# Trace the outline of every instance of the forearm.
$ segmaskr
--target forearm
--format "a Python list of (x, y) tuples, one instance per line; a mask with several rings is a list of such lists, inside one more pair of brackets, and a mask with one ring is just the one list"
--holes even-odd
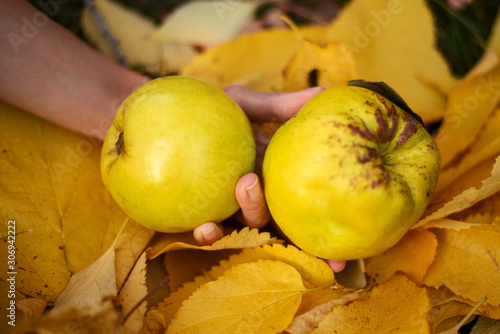
[[(97, 52), (62, 27), (49, 19), (45, 21), (29, 3), (17, 0), (8, 2), (0, 12), (0, 100), (16, 106), (70, 129), (102, 140), (121, 102), (134, 90), (146, 82), (148, 78), (121, 66)], [(31, 22), (35, 28), (29, 32), (26, 21)], [(32, 21), (38, 17), (38, 22)], [(38, 23), (38, 28), (34, 23)]]

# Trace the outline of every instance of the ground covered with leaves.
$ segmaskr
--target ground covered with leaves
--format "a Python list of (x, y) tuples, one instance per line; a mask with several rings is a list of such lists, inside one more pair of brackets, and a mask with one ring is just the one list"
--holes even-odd
[[(298, 24), (268, 9), (256, 24), (255, 15), (262, 8), (257, 4), (219, 1), (210, 4), (211, 14), (197, 8), (185, 10), (177, 21), (172, 13), (163, 23), (106, 0), (97, 0), (94, 7), (103, 17), (107, 27), (117, 38), (126, 63), (154, 75), (179, 74), (197, 77), (223, 87), (237, 83), (265, 92), (294, 91), (317, 85), (328, 87), (343, 85), (352, 79), (384, 81), (395, 89), (432, 130), (442, 156), (442, 168), (435, 194), (420, 221), (394, 247), (372, 258), (350, 261), (344, 271), (334, 274), (325, 262), (287, 243), (271, 224), (264, 231), (226, 224), (226, 236), (211, 246), (197, 246), (191, 234), (157, 234), (130, 220), (116, 205), (102, 183), (99, 169), (101, 144), (4, 104), (0, 104), (0, 236), (8, 236), (9, 221), (16, 220), (16, 305), (19, 319), (18, 331), (112, 333), (324, 333), (457, 333), (468, 321), (471, 334), (500, 332), (500, 138), (500, 23), (497, 19), (471, 66), (453, 67), (436, 45), (436, 17), (427, 2), (412, 0), (390, 1), (351, 0), (330, 22)], [(86, 40), (108, 56), (116, 56), (116, 46), (101, 34), (103, 28), (89, 9), (83, 11), (81, 24)], [(0, 291), (9, 291), (9, 276), (6, 270), (0, 271)], [(7, 294), (1, 293), (2, 319), (6, 318)], [(260, 124), (263, 134), (277, 128), (277, 124)], [(196, 20), (205, 34), (185, 26)], [(1, 256), (1, 268), (8, 268), (8, 256)], [(3, 237), (1, 246), (7, 250), (10, 239)]]

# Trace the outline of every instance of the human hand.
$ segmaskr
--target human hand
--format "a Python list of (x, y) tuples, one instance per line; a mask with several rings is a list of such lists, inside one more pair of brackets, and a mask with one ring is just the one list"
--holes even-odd
[[(230, 86), (224, 90), (246, 113), (252, 123), (256, 145), (256, 173), (250, 173), (243, 176), (236, 185), (235, 195), (241, 209), (235, 214), (235, 218), (243, 224), (253, 228), (260, 228), (267, 224), (271, 217), (267, 207), (260, 178), (261, 168), (264, 154), (272, 135), (271, 130), (259, 127), (259, 122), (284, 123), (298, 112), (304, 104), (324, 88), (316, 87), (293, 93), (266, 93), (258, 92), (243, 86)], [(223, 237), (224, 233), (220, 226), (212, 222), (207, 222), (194, 229), (193, 234), (196, 241), (201, 245), (209, 245)], [(338, 261), (326, 260), (333, 271), (341, 271), (345, 265), (345, 261)]]

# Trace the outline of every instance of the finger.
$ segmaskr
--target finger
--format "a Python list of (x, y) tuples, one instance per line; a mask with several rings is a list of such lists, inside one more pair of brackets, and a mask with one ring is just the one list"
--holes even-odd
[(345, 267), (346, 266), (346, 262), (344, 261), (326, 260), (325, 261), (330, 267), (334, 272), (338, 272), (342, 271)]
[(209, 245), (213, 244), (216, 241), (222, 238), (224, 235), (223, 231), (220, 226), (212, 222), (208, 222), (196, 227), (193, 231), (193, 235), (196, 241), (200, 246)]
[(287, 120), (297, 113), (304, 104), (314, 96), (325, 89), (321, 87), (315, 87), (297, 92), (290, 92), (270, 93), (258, 92), (244, 86), (230, 86), (224, 90), (245, 112), (251, 120), (265, 122), (283, 122)]
[(261, 228), (269, 221), (271, 217), (266, 204), (264, 195), (260, 181), (258, 177), (255, 173), (249, 173), (242, 177), (237, 184), (236, 189), (236, 197), (241, 208), (241, 211), (239, 212), (237, 217), (241, 223), (253, 228)]

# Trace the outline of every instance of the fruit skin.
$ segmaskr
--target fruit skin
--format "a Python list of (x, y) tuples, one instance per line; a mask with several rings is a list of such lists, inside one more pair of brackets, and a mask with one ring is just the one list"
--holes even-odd
[(101, 173), (105, 184), (115, 200), (132, 219), (153, 230), (170, 233), (188, 231), (207, 221), (221, 222), (239, 209), (235, 196), (235, 187), (240, 177), (254, 170), (255, 162), (255, 146), (252, 129), (248, 118), (237, 104), (219, 88), (194, 78), (174, 76), (156, 79), (140, 87), (129, 96), (120, 107), (103, 143), (101, 159)]
[(290, 240), (301, 248), (318, 257), (335, 260), (350, 260), (373, 256), (393, 246), (421, 216), (436, 186), (441, 160), (438, 148), (425, 128), (407, 113), (382, 96), (368, 89), (350, 86), (342, 86), (325, 90), (306, 103), (296, 116), (279, 128), (271, 140), (264, 157), (263, 174), (266, 199), (272, 216), (279, 227)]

